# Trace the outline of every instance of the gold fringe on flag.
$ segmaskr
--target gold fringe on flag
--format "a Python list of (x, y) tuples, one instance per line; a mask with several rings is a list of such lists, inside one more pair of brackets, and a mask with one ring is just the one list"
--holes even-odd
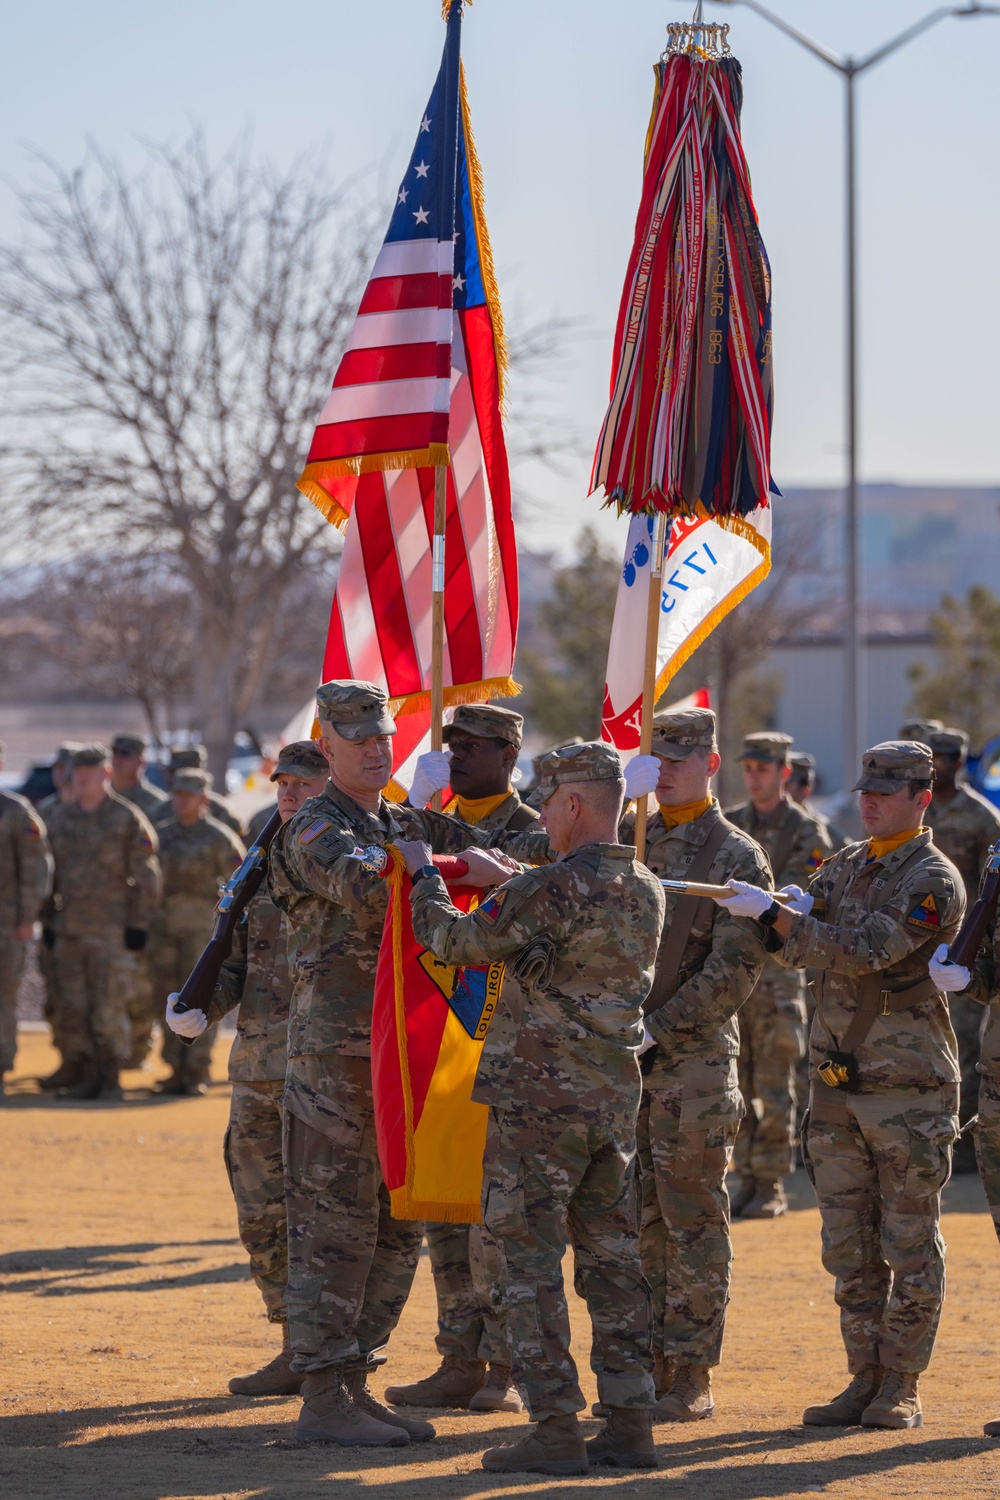
[(465, 136), (472, 213), (479, 253), (481, 275), (492, 325), (497, 366), (501, 412), (505, 409), (508, 363), (508, 349), (495, 271), (495, 265), (485, 216), (483, 175), (475, 143), (467, 94), (465, 71), (463, 62), (460, 66), (460, 100)]
[[(482, 681), (451, 686), (445, 685), (443, 691), (445, 707), (482, 702), (494, 697), (517, 696), (523, 689), (511, 676), (480, 680)], [(388, 710), (395, 717), (423, 710), (429, 710), (431, 705), (430, 690), (389, 699)]]
[(451, 465), (448, 443), (435, 443), (422, 450), (356, 456), (349, 459), (315, 461), (307, 464), (296, 486), (320, 511), (331, 525), (342, 531), (346, 530), (349, 514), (330, 494), (324, 486), (323, 481), (368, 473)]

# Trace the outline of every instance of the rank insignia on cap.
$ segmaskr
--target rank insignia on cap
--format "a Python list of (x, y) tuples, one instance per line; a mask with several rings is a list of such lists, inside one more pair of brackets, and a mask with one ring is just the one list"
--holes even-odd
[(491, 897), (478, 908), (478, 912), (490, 925), (494, 924), (500, 915), (506, 902), (508, 892), (502, 891)]
[(911, 912), (907, 920), (914, 925), (930, 929), (940, 929), (940, 917), (933, 894), (927, 894)]
[(329, 821), (322, 819), (317, 819), (310, 824), (301, 834), (299, 840), (301, 844), (308, 844), (312, 842), (331, 826)]

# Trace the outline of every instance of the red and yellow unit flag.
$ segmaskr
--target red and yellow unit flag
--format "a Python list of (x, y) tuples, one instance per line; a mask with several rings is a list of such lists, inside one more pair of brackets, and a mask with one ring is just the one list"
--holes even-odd
[[(480, 1200), (488, 1108), (472, 1101), (471, 1095), (484, 1041), (502, 989), (505, 966), (500, 962), (480, 968), (446, 966), (419, 945), (413, 933), (408, 895), (409, 881), (396, 852), (388, 876), (390, 896), (376, 974), (372, 1022), (372, 1076), (379, 1159), (395, 1218), (470, 1223), (481, 1221)], [(470, 887), (453, 887), (449, 893), (456, 907), (468, 911), (479, 899)], [(450, 869), (459, 874), (460, 860), (435, 859), (446, 879)]]
[(442, 65), (418, 129), (416, 144), (397, 194), (389, 226), (316, 430), (299, 487), (346, 536), (325, 651), (323, 679), (356, 678), (383, 685), (400, 720), (393, 769), (413, 754), (429, 725), (432, 631), (434, 466), (448, 465), (444, 566), (444, 703), (450, 705), (517, 693), (512, 676), (519, 610), (516, 546), (502, 414), (506, 345), (484, 212), (481, 170), (474, 144), (460, 56), (462, 3), (451, 0)]

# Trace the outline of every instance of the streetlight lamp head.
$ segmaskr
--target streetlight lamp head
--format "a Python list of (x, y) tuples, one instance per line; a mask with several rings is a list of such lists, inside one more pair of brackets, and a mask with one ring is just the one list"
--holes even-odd
[[(977, 16), (1000, 16), (1000, 6), (994, 5), (985, 5), (978, 3), (978, 0), (971, 0), (968, 5), (955, 9), (952, 13), (955, 17), (965, 19)], [(722, 0), (722, 3), (727, 3), (727, 0)]]

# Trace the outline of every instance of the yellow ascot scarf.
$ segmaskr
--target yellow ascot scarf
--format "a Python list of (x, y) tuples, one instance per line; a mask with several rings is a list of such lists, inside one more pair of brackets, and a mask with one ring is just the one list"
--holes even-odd
[(479, 799), (467, 799), (457, 795), (453, 797), (444, 811), (457, 817), (468, 826), (474, 827), (504, 802), (511, 794), (509, 790)]
[(868, 840), (869, 860), (880, 860), (917, 836), (923, 830), (919, 828), (906, 830), (885, 839), (878, 839), (872, 838)]
[(672, 806), (659, 805), (660, 814), (667, 832), (695, 820), (707, 811), (716, 800), (710, 792), (705, 798), (691, 803)]

